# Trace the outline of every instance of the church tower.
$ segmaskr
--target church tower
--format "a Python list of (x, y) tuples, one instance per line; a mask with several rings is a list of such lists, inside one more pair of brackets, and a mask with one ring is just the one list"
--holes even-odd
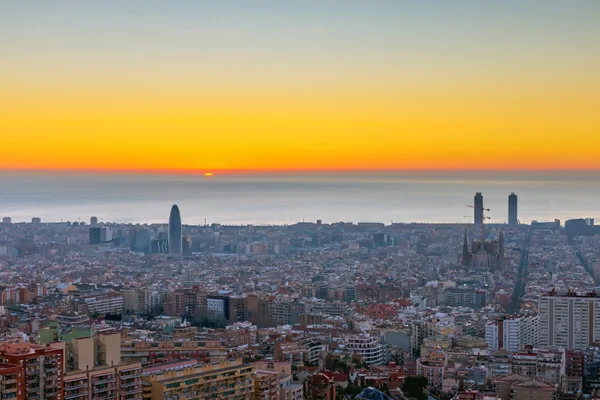
[(465, 228), (464, 235), (464, 240), (463, 245), (461, 263), (462, 261), (462, 266), (467, 267), (469, 266), (471, 260), (468, 243), (467, 238), (467, 231)]
[(498, 242), (498, 270), (500, 271), (504, 271), (505, 267), (504, 246), (504, 237), (503, 232), (501, 229), (500, 232)]

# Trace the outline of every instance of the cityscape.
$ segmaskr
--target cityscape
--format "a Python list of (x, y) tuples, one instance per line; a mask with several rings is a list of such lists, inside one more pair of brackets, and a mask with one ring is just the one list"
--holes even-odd
[(0, 0), (0, 400), (600, 400), (600, 184), (600, 0), (441, 0), (218, 0)]
[(506, 198), (507, 224), (487, 224), (484, 195), (478, 191), (472, 199), (472, 224), (385, 224), (377, 222), (340, 223), (304, 222), (283, 226), (185, 225), (185, 211), (173, 204), (163, 224), (120, 224), (101, 221), (93, 215), (87, 222), (47, 222), (33, 216), (30, 223), (13, 223), (9, 215), (3, 218), (0, 230), (1, 305), (0, 392), (3, 398), (30, 399), (188, 399), (197, 398), (314, 399), (379, 396), (401, 399), (425, 396), (440, 399), (570, 399), (593, 396), (600, 388), (600, 281), (600, 232), (592, 218), (521, 223), (518, 214), (518, 194), (512, 193)]

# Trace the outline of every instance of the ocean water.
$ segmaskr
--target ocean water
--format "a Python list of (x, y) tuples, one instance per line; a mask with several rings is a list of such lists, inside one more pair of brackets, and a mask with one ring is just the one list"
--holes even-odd
[(514, 191), (519, 197), (519, 220), (524, 223), (584, 217), (600, 218), (600, 171), (546, 172), (370, 172), (216, 175), (211, 178), (193, 175), (100, 174), (0, 171), (0, 216), (10, 216), (14, 222), (30, 221), (32, 217), (41, 217), (43, 222), (74, 221), (89, 221), (90, 216), (97, 216), (102, 221), (142, 223), (166, 223), (172, 204), (179, 204), (184, 224), (220, 223), (225, 224), (279, 224), (321, 220), (325, 223), (338, 222), (442, 222), (471, 223), (473, 212), (467, 205), (472, 204), (475, 192), (482, 192), (491, 223), (502, 223), (508, 220), (508, 195)]

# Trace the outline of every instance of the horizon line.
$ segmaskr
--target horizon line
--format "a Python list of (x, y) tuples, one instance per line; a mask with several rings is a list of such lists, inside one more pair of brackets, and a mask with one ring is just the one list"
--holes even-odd
[(600, 172), (600, 167), (596, 168), (468, 168), (464, 167), (452, 168), (278, 168), (270, 169), (234, 168), (230, 169), (222, 168), (189, 169), (151, 168), (20, 168), (0, 167), (0, 172), (25, 172), (48, 173), (82, 173), (86, 174), (119, 173), (139, 174), (180, 175), (195, 175), (202, 176), (206, 173), (229, 175), (242, 174), (279, 174), (318, 173), (322, 172), (337, 173), (397, 173), (412, 172), (416, 173), (433, 172), (441, 173), (464, 172), (551, 172)]

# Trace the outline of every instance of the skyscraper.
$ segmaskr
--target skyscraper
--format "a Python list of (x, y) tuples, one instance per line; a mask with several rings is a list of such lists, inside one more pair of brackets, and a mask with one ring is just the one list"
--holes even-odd
[(511, 193), (508, 198), (508, 221), (509, 225), (514, 226), (518, 224), (518, 198), (516, 194), (515, 193)]
[(474, 224), (480, 226), (483, 224), (483, 197), (482, 193), (479, 192), (478, 191), (474, 197)]
[(177, 205), (173, 205), (170, 213), (169, 222), (169, 235), (168, 239), (169, 243), (169, 253), (176, 254), (182, 254), (182, 225), (180, 211)]

